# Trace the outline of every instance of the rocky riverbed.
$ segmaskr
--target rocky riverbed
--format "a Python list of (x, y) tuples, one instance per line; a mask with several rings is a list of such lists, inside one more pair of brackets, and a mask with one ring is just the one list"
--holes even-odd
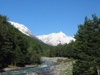
[(59, 64), (55, 66), (51, 66), (50, 69), (54, 71), (51, 72), (51, 74), (56, 75), (72, 75), (73, 62), (74, 64), (75, 62), (75, 60), (66, 58), (64, 57), (53, 57), (51, 58), (47, 57), (43, 57), (43, 59), (45, 59), (47, 61), (59, 63)]
[[(52, 66), (46, 69), (47, 70), (51, 70), (51, 73), (50, 71), (49, 75), (72, 75), (73, 62), (74, 64), (75, 62), (75, 60), (66, 58), (64, 57), (51, 57), (53, 58), (47, 57), (42, 57), (41, 59), (45, 60), (46, 61), (58, 63), (58, 65)], [(38, 75), (37, 72), (33, 72), (35, 73), (26, 74), (29, 75)], [(45, 75), (46, 75), (46, 74), (45, 73)], [(48, 75), (48, 74), (47, 73), (47, 75)]]

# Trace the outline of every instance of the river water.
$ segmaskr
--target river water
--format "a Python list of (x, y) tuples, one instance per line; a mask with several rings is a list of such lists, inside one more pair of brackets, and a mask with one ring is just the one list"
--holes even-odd
[(42, 64), (39, 66), (33, 68), (29, 68), (17, 70), (4, 72), (1, 72), (0, 75), (27, 75), (25, 74), (38, 71), (42, 72), (38, 75), (44, 75), (44, 73), (48, 72), (46, 73), (48, 74), (45, 75), (50, 75), (47, 73), (50, 72), (52, 70), (46, 68), (49, 68), (50, 66), (57, 65), (56, 63), (45, 61), (42, 60)]

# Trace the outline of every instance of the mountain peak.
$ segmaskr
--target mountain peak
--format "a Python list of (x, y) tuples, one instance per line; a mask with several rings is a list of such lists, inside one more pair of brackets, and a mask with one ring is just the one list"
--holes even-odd
[(65, 35), (66, 34), (61, 31), (58, 33), (56, 34), (63, 36), (61, 35)]
[(63, 34), (63, 32), (61, 31), (58, 33)]
[(63, 44), (67, 43), (67, 44), (71, 42), (71, 40), (75, 41), (76, 40), (72, 37), (66, 35), (61, 31), (57, 33), (53, 33), (46, 35), (36, 36), (45, 43), (50, 45), (57, 46), (59, 44)]

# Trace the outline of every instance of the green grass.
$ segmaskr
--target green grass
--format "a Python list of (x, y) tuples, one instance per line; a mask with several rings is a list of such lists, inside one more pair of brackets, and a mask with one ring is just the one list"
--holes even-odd
[(58, 64), (59, 63), (64, 62), (65, 63), (71, 61), (70, 59), (57, 59)]
[(63, 59), (57, 59), (57, 62), (60, 63), (64, 61)]
[(64, 59), (66, 60), (62, 59), (57, 59), (58, 64), (59, 63), (64, 62), (64, 63), (72, 61), (75, 61), (75, 59), (71, 58), (69, 59)]
[(70, 59), (66, 59), (65, 61), (64, 59), (64, 63), (72, 61)]
[[(72, 69), (71, 70), (64, 70), (63, 73), (66, 73), (66, 75), (74, 75), (72, 74)], [(67, 72), (67, 73), (66, 72)]]

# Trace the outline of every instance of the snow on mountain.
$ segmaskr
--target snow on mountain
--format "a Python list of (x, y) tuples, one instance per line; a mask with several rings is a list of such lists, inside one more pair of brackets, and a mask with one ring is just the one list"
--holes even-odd
[(71, 40), (75, 41), (75, 39), (73, 37), (67, 36), (62, 32), (56, 33), (52, 33), (48, 35), (44, 35), (38, 36), (37, 37), (32, 34), (32, 33), (25, 25), (13, 22), (9, 21), (11, 24), (12, 25), (19, 30), (19, 31), (28, 36), (38, 40), (38, 41), (42, 41), (41, 40), (45, 43), (50, 45), (57, 46), (59, 44), (63, 44), (68, 43), (66, 44), (70, 43)]
[(58, 32), (60, 33), (52, 33), (48, 35), (41, 35), (36, 37), (38, 38), (44, 42), (45, 43), (50, 45), (57, 46), (59, 44), (63, 44), (67, 43), (67, 44), (71, 42), (72, 40), (75, 41), (75, 39), (73, 37), (67, 36), (62, 32)]
[(11, 24), (12, 25), (16, 28), (21, 32), (26, 35), (33, 38), (37, 39), (39, 39), (32, 34), (32, 33), (25, 25), (13, 22), (9, 21)]

